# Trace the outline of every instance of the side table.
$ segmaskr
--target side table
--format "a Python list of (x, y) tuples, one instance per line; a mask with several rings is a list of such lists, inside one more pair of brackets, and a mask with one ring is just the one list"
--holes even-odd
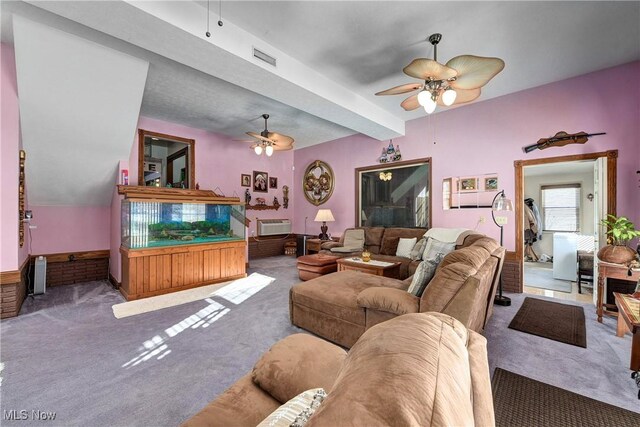
[(598, 322), (602, 323), (602, 314), (617, 317), (618, 315), (615, 311), (608, 310), (616, 305), (604, 303), (604, 286), (606, 278), (611, 278), (630, 281), (638, 281), (640, 278), (640, 269), (631, 269), (631, 275), (628, 275), (629, 269), (626, 265), (609, 263), (601, 261), (598, 264), (597, 303), (597, 318)]

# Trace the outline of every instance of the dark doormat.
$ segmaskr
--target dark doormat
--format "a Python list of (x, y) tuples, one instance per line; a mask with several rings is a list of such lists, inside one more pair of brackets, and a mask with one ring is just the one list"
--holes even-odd
[(635, 427), (640, 426), (640, 414), (599, 401), (544, 383), (501, 369), (496, 367), (492, 380), (493, 398), (497, 427), (537, 426), (590, 427), (614, 426), (619, 427)]
[(586, 332), (584, 311), (584, 307), (547, 301), (539, 299), (527, 297), (509, 325), (509, 328), (561, 342), (585, 348), (587, 347), (586, 338)]

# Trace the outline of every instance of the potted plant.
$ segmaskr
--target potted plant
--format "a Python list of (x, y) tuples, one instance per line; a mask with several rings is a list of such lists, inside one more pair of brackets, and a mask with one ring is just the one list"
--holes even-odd
[(628, 247), (627, 243), (634, 238), (640, 236), (640, 231), (636, 230), (633, 223), (623, 216), (619, 217), (612, 215), (608, 215), (606, 219), (602, 219), (601, 224), (607, 227), (607, 240), (608, 244), (600, 249), (597, 255), (600, 260), (613, 263), (624, 264), (629, 262), (634, 259), (636, 254), (634, 250)]

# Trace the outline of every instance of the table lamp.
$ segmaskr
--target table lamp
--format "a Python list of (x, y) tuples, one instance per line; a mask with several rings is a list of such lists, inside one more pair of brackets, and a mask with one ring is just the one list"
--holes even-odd
[[(500, 245), (503, 246), (503, 227), (506, 221), (502, 221), (500, 225), (496, 220), (494, 212), (507, 211), (513, 211), (512, 201), (506, 197), (503, 189), (494, 197), (492, 204), (492, 210), (491, 212), (493, 221), (500, 229)], [(511, 306), (511, 299), (503, 295), (502, 281), (500, 276), (499, 281), (499, 294), (495, 296), (494, 303), (503, 306)]]
[(327, 233), (328, 229), (326, 222), (331, 222), (335, 221), (335, 220), (330, 209), (319, 209), (316, 216), (314, 220), (316, 222), (322, 222), (321, 230), (321, 234), (318, 235), (321, 240), (329, 240), (329, 237)]

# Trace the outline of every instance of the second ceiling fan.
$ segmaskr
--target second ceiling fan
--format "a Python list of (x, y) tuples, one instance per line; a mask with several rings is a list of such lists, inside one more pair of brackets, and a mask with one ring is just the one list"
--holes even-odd
[(257, 140), (251, 147), (257, 155), (261, 155), (263, 151), (267, 156), (271, 156), (274, 151), (285, 151), (293, 148), (294, 139), (292, 137), (275, 132), (270, 132), (267, 127), (267, 123), (269, 118), (269, 114), (263, 114), (262, 116), (265, 122), (265, 129), (259, 133), (249, 131), (245, 133)]
[(504, 68), (504, 61), (499, 58), (462, 55), (451, 59), (444, 65), (437, 62), (437, 46), (442, 37), (441, 33), (431, 34), (428, 40), (434, 47), (434, 59), (420, 58), (415, 59), (402, 70), (409, 76), (422, 80), (424, 83), (411, 83), (398, 86), (376, 93), (376, 95), (395, 95), (416, 91), (420, 92), (405, 99), (400, 105), (407, 111), (412, 111), (422, 106), (429, 115), (435, 110), (437, 105), (447, 106), (469, 102), (479, 97), (481, 92), (480, 88), (485, 85)]

